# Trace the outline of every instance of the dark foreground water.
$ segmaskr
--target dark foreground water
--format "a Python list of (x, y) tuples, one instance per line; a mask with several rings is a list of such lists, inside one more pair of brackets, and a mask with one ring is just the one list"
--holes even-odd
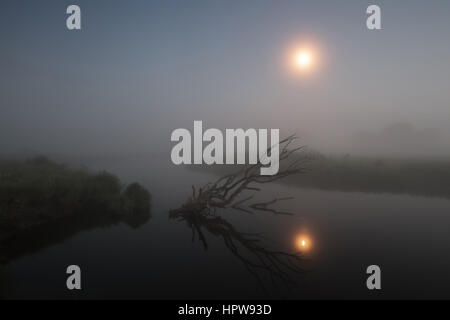
[[(333, 192), (303, 189), (275, 184), (267, 187), (262, 196), (267, 198), (291, 196), (296, 197), (279, 207), (297, 213), (292, 217), (266, 214), (250, 215), (226, 210), (221, 214), (241, 232), (262, 232), (267, 244), (273, 248), (291, 252), (298, 250), (298, 237), (305, 234), (309, 246), (302, 267), (307, 271), (293, 276), (298, 284), (294, 288), (271, 282), (263, 276), (264, 289), (246, 267), (225, 245), (221, 237), (206, 232), (209, 247), (206, 252), (199, 241), (191, 242), (192, 232), (185, 224), (168, 219), (168, 210), (178, 208), (191, 193), (191, 185), (201, 185), (217, 177), (170, 165), (169, 159), (154, 157), (135, 157), (126, 159), (82, 161), (91, 169), (107, 169), (127, 182), (137, 181), (147, 186), (153, 195), (152, 218), (137, 230), (123, 224), (82, 231), (69, 238), (12, 261), (1, 269), (1, 296), (9, 298), (152, 298), (156, 299), (235, 298), (450, 298), (450, 201), (446, 199), (417, 197), (401, 195)], [(71, 292), (66, 289), (66, 267), (73, 263), (82, 268), (82, 291)], [(382, 273), (382, 290), (377, 292), (366, 290), (366, 267), (372, 264), (380, 265)]]

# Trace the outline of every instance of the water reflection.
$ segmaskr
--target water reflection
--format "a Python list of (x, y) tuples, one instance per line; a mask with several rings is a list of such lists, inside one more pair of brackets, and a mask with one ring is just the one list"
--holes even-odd
[(264, 288), (264, 278), (269, 278), (273, 284), (278, 280), (287, 286), (295, 285), (293, 274), (301, 273), (305, 270), (300, 266), (302, 259), (302, 253), (291, 253), (272, 249), (263, 242), (260, 234), (251, 234), (238, 231), (232, 224), (220, 215), (220, 211), (233, 210), (247, 214), (255, 214), (292, 215), (292, 213), (281, 210), (273, 206), (280, 202), (292, 198), (284, 197), (273, 198), (259, 202), (252, 202), (255, 196), (254, 192), (259, 192), (262, 185), (276, 181), (282, 178), (302, 172), (298, 159), (291, 161), (290, 157), (297, 148), (289, 150), (289, 146), (297, 137), (291, 136), (280, 142), (280, 160), (281, 168), (278, 173), (272, 176), (261, 176), (260, 171), (262, 164), (257, 164), (246, 167), (236, 173), (228, 174), (198, 189), (192, 186), (192, 195), (180, 208), (169, 211), (169, 218), (185, 222), (192, 232), (192, 241), (198, 238), (206, 250), (208, 246), (205, 233), (221, 238), (229, 251), (244, 264), (245, 268), (253, 275)]
[(47, 222), (25, 230), (11, 233), (8, 236), (0, 237), (0, 264), (5, 264), (22, 256), (37, 252), (48, 246), (63, 242), (81, 232), (97, 228), (102, 228), (124, 223), (133, 228), (137, 228), (148, 222), (151, 217), (151, 213), (150, 206), (137, 210), (133, 210), (120, 214), (105, 210), (100, 210), (95, 207), (91, 208), (87, 207), (80, 213)]
[(297, 249), (304, 253), (308, 252), (313, 249), (312, 248), (313, 242), (311, 236), (310, 236), (306, 234), (302, 233), (298, 235), (297, 235), (294, 241), (295, 245)]
[(300, 265), (302, 261), (302, 255), (297, 253), (290, 253), (271, 249), (265, 245), (261, 235), (253, 233), (246, 233), (238, 231), (235, 226), (221, 216), (212, 215), (188, 210), (171, 210), (169, 217), (180, 222), (185, 222), (188, 227), (192, 230), (192, 241), (199, 240), (206, 251), (208, 248), (206, 233), (213, 236), (222, 238), (225, 246), (237, 259), (243, 263), (247, 271), (254, 276), (261, 286), (265, 289), (264, 280), (266, 276), (273, 282), (279, 280), (284, 284), (290, 286), (296, 284), (293, 278), (293, 274), (305, 272)]

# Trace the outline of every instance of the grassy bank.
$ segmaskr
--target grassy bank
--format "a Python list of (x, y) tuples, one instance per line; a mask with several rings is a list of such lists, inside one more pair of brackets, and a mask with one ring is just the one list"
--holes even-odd
[[(86, 169), (72, 169), (65, 165), (55, 163), (43, 157), (23, 161), (0, 161), (0, 246), (5, 253), (6, 243), (21, 243), (20, 239), (29, 238), (33, 234), (44, 231), (47, 233), (58, 232), (59, 226), (66, 226), (65, 231), (73, 228), (68, 228), (67, 221), (71, 221), (70, 225), (75, 225), (77, 221), (92, 221), (104, 224), (108, 222), (124, 222), (136, 227), (149, 219), (151, 194), (143, 187), (136, 183), (126, 186), (122, 185), (118, 178), (107, 172), (92, 173)], [(93, 222), (85, 225), (94, 226)]]
[[(279, 182), (305, 188), (359, 192), (404, 194), (450, 198), (450, 160), (440, 159), (395, 159), (369, 158), (346, 156), (328, 156), (314, 152), (295, 154), (295, 158), (302, 158), (304, 162), (305, 173), (285, 178)], [(220, 166), (215, 165), (196, 167), (195, 170), (201, 170), (220, 174), (224, 174), (236, 170), (236, 166)]]

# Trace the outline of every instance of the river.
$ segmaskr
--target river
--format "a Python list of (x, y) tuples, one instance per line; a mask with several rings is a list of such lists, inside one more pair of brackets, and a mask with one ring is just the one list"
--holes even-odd
[[(267, 185), (261, 196), (265, 198), (293, 196), (295, 198), (280, 204), (282, 208), (295, 213), (295, 216), (275, 216), (267, 213), (249, 214), (228, 210), (221, 212), (221, 216), (229, 221), (238, 231), (262, 233), (266, 243), (274, 248), (289, 252), (302, 250), (305, 258), (300, 264), (304, 272), (292, 276), (297, 284), (294, 288), (264, 280), (263, 285), (249, 272), (244, 263), (231, 252), (220, 236), (207, 233), (208, 247), (207, 251), (198, 240), (192, 241), (192, 233), (185, 223), (167, 219), (169, 210), (179, 207), (191, 194), (191, 185), (200, 186), (218, 177), (171, 165), (169, 160), (158, 156), (139, 156), (126, 158), (83, 160), (84, 164), (93, 169), (104, 169), (119, 176), (125, 182), (140, 182), (152, 192), (152, 218), (137, 230), (123, 224), (83, 231), (63, 241), (12, 261), (2, 268), (2, 292), (6, 298), (142, 298), (165, 299), (226, 298), (230, 299), (253, 298), (311, 299), (318, 298), (450, 298), (450, 259), (448, 255), (450, 247), (450, 203), (449, 199), (419, 197), (404, 195), (378, 194), (303, 189), (280, 184)], [(82, 272), (82, 291), (70, 291), (66, 289), (66, 267), (73, 264), (80, 265)], [(371, 291), (366, 288), (366, 268), (373, 263), (381, 267), (381, 291)]]

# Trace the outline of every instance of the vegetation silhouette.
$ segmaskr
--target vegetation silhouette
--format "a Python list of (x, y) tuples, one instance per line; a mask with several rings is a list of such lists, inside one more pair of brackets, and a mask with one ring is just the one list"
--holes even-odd
[(117, 177), (106, 172), (92, 173), (85, 169), (72, 169), (64, 165), (57, 164), (44, 157), (37, 157), (23, 162), (19, 161), (0, 161), (0, 263), (4, 264), (19, 257), (38, 251), (47, 246), (61, 242), (82, 231), (101, 227), (105, 227), (120, 223), (125, 223), (131, 227), (136, 228), (146, 223), (151, 217), (151, 196), (147, 189), (137, 183), (133, 183), (127, 186), (122, 185)]
[[(315, 151), (309, 150), (294, 155), (298, 160), (303, 159), (305, 164), (304, 173), (299, 179), (297, 175), (288, 177), (281, 182), (295, 187), (335, 191), (353, 192), (403, 194), (415, 196), (450, 198), (450, 161), (444, 158), (414, 159), (364, 157), (347, 155), (325, 155)], [(214, 165), (209, 167), (203, 166), (195, 167), (194, 170), (209, 171), (213, 173), (222, 175), (235, 170), (236, 166), (220, 166)]]

